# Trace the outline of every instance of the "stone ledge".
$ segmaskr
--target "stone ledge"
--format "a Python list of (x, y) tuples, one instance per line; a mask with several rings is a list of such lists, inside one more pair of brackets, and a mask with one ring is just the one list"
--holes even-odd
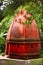
[(43, 58), (35, 59), (24, 60), (18, 59), (12, 59), (8, 58), (5, 56), (0, 56), (0, 65), (43, 65)]

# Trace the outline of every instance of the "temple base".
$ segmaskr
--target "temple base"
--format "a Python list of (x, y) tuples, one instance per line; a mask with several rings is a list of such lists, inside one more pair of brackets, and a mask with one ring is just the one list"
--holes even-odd
[(0, 56), (0, 65), (43, 65), (43, 58), (35, 59), (23, 60), (19, 59), (15, 59), (5, 58), (8, 56)]

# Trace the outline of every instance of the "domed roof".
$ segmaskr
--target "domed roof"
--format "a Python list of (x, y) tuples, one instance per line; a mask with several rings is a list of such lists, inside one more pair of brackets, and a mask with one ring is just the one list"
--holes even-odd
[(6, 40), (18, 38), (30, 38), (34, 39), (35, 37), (35, 39), (38, 38), (39, 38), (38, 27), (37, 29), (36, 21), (34, 20), (32, 15), (30, 14), (23, 8), (24, 9), (22, 9), (18, 12), (14, 18), (14, 19), (11, 24), (8, 32)]

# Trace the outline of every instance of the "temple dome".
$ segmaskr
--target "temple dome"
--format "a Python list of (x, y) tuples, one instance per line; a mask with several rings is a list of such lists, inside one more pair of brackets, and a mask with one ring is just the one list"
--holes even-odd
[[(11, 24), (8, 32), (6, 40), (12, 39), (10, 40), (17, 38), (30, 38), (34, 39), (35, 37), (35, 39), (40, 37), (39, 36), (38, 33), (39, 35), (38, 30), (36, 23), (36, 22), (33, 18), (33, 16), (29, 13), (23, 8), (24, 9), (22, 9), (18, 12), (14, 18), (14, 19)], [(36, 33), (36, 31), (37, 31), (37, 32)], [(33, 37), (33, 35), (34, 35), (34, 36)]]

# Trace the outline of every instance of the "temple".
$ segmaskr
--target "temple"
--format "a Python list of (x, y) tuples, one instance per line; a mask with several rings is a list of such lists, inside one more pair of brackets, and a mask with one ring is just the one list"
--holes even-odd
[(38, 28), (36, 22), (33, 18), (33, 16), (29, 13), (23, 8), (24, 9), (22, 9), (18, 12), (14, 18), (14, 19), (11, 24), (7, 34), (6, 41), (6, 55), (7, 55), (11, 58), (18, 58), (16, 59), (21, 58), (25, 58), (23, 59), (27, 58), (26, 59), (31, 57), (32, 56), (36, 56), (40, 54), (41, 45), (40, 40)]

